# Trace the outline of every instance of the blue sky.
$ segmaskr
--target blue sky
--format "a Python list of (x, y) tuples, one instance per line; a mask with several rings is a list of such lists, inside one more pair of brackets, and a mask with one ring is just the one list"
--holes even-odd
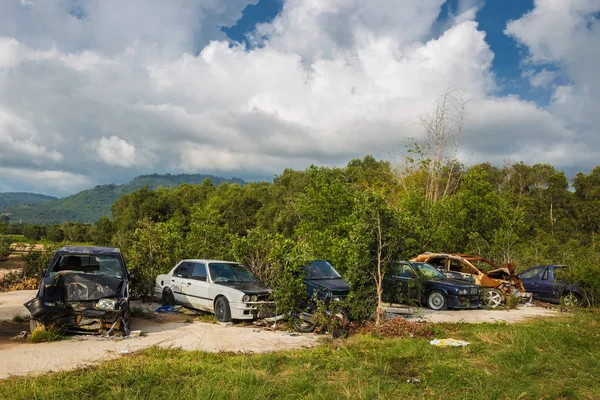
[(206, 0), (61, 0), (0, 0), (0, 191), (32, 191), (62, 196), (97, 184), (125, 182), (142, 173), (201, 173), (250, 179), (270, 179), (286, 168), (303, 169), (310, 165), (344, 166), (349, 160), (370, 154), (383, 159), (399, 153), (410, 138), (426, 138), (418, 120), (432, 111), (441, 91), (457, 89), (467, 98), (467, 120), (461, 135), (457, 156), (466, 166), (485, 161), (499, 166), (506, 162), (549, 163), (569, 173), (588, 172), (600, 160), (600, 74), (600, 0), (258, 0)]

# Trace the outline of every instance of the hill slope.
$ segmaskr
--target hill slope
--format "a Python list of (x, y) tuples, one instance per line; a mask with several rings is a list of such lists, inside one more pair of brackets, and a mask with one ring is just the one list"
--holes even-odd
[(0, 193), (0, 209), (5, 207), (22, 205), (27, 204), (37, 204), (58, 199), (54, 197), (41, 194), (22, 192), (7, 192), (3, 193)]
[(236, 178), (231, 179), (201, 174), (181, 174), (175, 175), (167, 174), (163, 175), (153, 174), (149, 175), (138, 176), (131, 181), (122, 185), (109, 184), (105, 185), (99, 185), (91, 189), (85, 190), (64, 198), (52, 200), (39, 204), (23, 204), (14, 206), (0, 207), (0, 213), (8, 213), (12, 221), (20, 221), (24, 223), (45, 224), (54, 224), (67, 221), (76, 222), (93, 223), (103, 216), (110, 216), (112, 204), (120, 197), (146, 186), (153, 190), (160, 186), (167, 187), (174, 187), (184, 183), (195, 184), (200, 184), (208, 177), (217, 187), (221, 182), (245, 184), (243, 180)]

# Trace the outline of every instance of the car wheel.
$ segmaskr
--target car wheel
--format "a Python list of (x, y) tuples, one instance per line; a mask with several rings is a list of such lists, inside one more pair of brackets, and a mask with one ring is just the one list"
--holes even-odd
[(31, 318), (30, 319), (29, 321), (30, 325), (30, 330), (32, 334), (36, 329), (44, 327), (44, 324), (35, 319)]
[(442, 292), (435, 290), (430, 292), (427, 298), (427, 305), (433, 310), (442, 310), (447, 308), (447, 301), (446, 297)]
[(222, 322), (231, 322), (232, 318), (231, 317), (231, 312), (228, 300), (222, 296), (215, 301), (215, 314), (217, 321)]
[(581, 305), (582, 301), (581, 297), (575, 293), (569, 292), (561, 298), (561, 302), (567, 307), (577, 307)]
[(483, 297), (483, 301), (486, 306), (493, 308), (495, 308), (504, 303), (505, 299), (504, 294), (499, 290), (494, 288), (484, 289)]
[(332, 338), (341, 338), (347, 336), (348, 326), (350, 322), (350, 318), (348, 313), (344, 308), (339, 308), (334, 311), (332, 316), (335, 321), (334, 325), (331, 331)]
[(304, 333), (310, 333), (314, 331), (316, 327), (316, 325), (298, 318), (294, 318), (293, 325), (295, 329), (299, 332)]
[(169, 288), (165, 288), (162, 293), (161, 301), (163, 306), (173, 306), (175, 305), (175, 301), (174, 296), (172, 292)]

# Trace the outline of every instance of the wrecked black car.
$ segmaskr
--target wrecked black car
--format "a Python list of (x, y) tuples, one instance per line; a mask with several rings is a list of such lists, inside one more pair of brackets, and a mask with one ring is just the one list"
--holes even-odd
[(75, 333), (107, 333), (120, 332), (127, 335), (130, 329), (130, 311), (128, 282), (132, 277), (127, 271), (124, 260), (119, 249), (104, 247), (68, 246), (59, 249), (54, 255), (48, 267), (44, 272), (40, 288), (35, 298), (24, 304), (31, 314), (30, 327), (33, 332), (38, 326), (53, 325)]
[(324, 260), (314, 260), (303, 267), (304, 276), (302, 282), (306, 285), (308, 297), (311, 297), (315, 291), (320, 291), (324, 292), (326, 297), (330, 297), (334, 301), (342, 300), (347, 297), (350, 291), (349, 286), (339, 273), (334, 268), (330, 263)]

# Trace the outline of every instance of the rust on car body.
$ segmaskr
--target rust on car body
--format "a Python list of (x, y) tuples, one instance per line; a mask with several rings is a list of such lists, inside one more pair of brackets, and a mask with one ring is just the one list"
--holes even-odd
[[(531, 293), (527, 293), (520, 278), (515, 273), (515, 264), (505, 264), (498, 268), (494, 263), (483, 257), (475, 255), (450, 253), (424, 253), (410, 260), (416, 262), (425, 262), (433, 265), (439, 269), (449, 277), (471, 281), (485, 288), (491, 288), (484, 292), (484, 301), (488, 296), (486, 303), (494, 307), (514, 296), (520, 296), (522, 301), (531, 301)], [(484, 273), (482, 269), (488, 270)]]

